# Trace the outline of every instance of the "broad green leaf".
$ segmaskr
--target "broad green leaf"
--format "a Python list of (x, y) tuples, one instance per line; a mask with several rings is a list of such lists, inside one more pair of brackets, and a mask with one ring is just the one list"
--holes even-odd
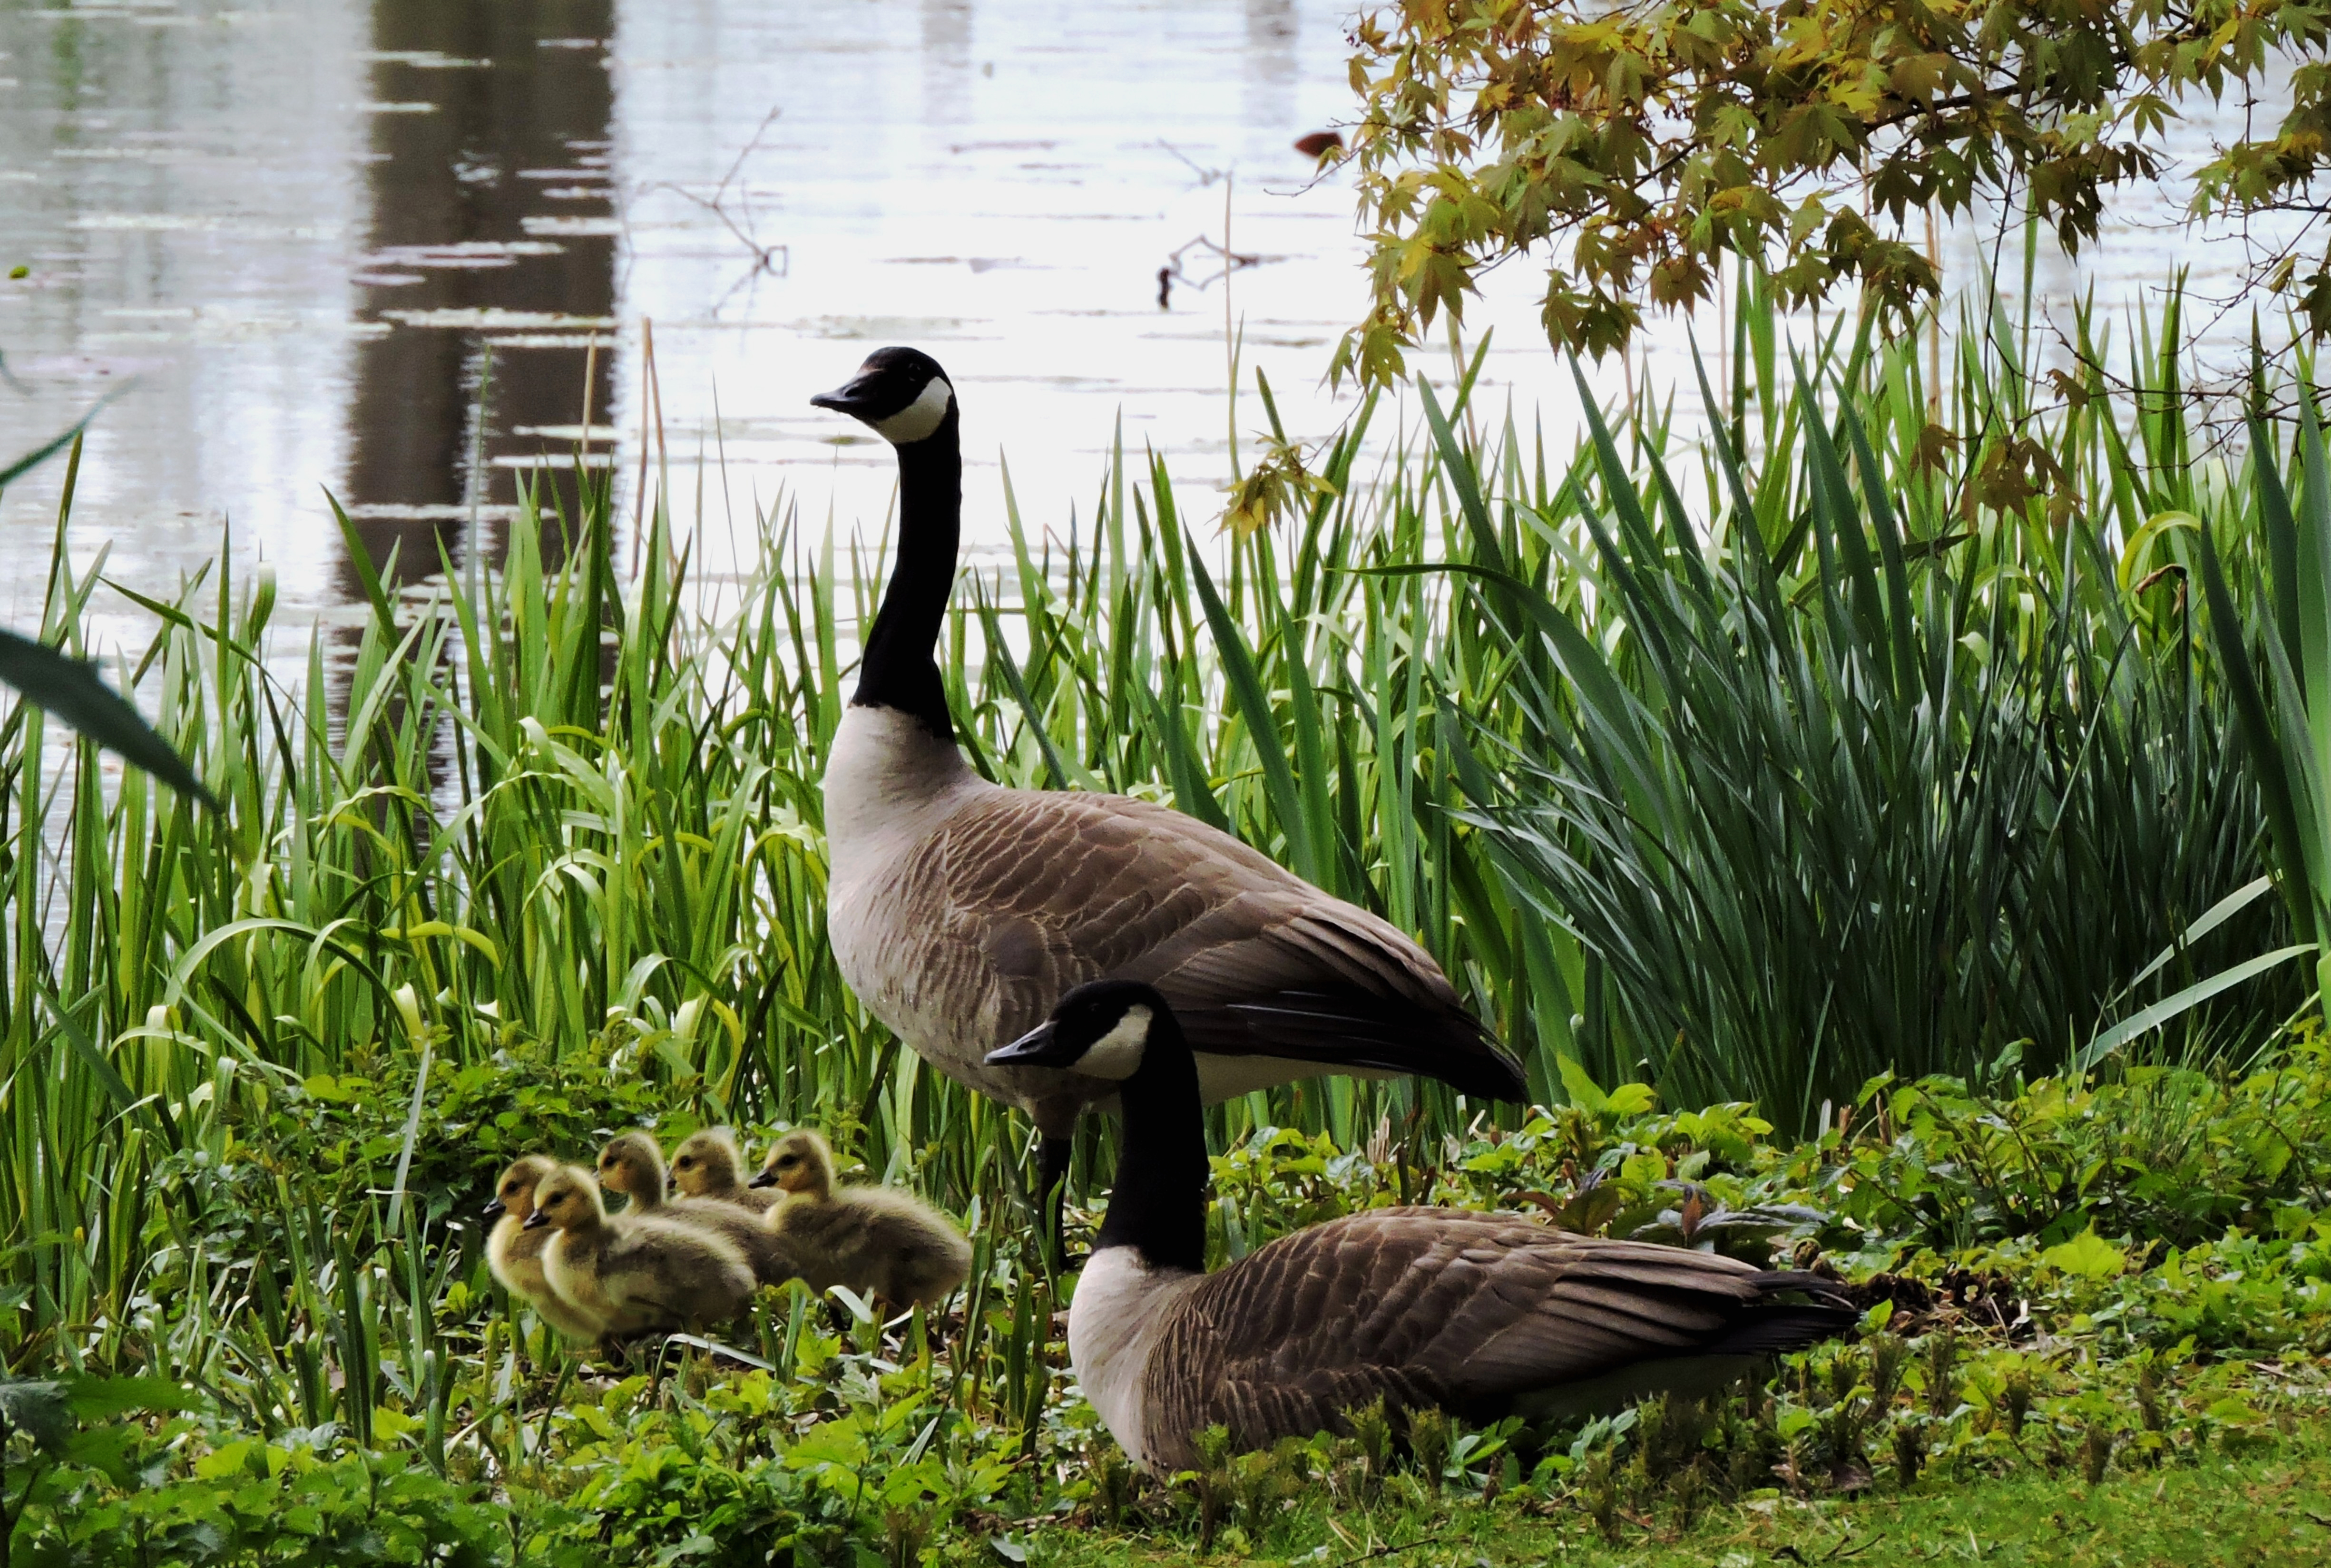
[(27, 699), (85, 736), (216, 812), (221, 806), (181, 756), (148, 725), (135, 706), (100, 679), (95, 662), (80, 660), (11, 632), (0, 630), (0, 679), (16, 688)]
[(2123, 1250), (2101, 1238), (2090, 1228), (2071, 1240), (2043, 1250), (2039, 1259), (2043, 1266), (2085, 1278), (2100, 1279), (2116, 1277), (2125, 1271), (2128, 1261)]
[(53, 1381), (0, 1378), (0, 1421), (12, 1430), (24, 1433), (43, 1449), (52, 1453), (60, 1451), (72, 1432), (73, 1418), (65, 1384)]

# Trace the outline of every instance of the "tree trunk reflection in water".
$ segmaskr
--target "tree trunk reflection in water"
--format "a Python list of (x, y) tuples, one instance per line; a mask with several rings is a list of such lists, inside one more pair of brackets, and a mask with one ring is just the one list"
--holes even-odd
[[(398, 576), (409, 580), (437, 571), (441, 538), (455, 560), (466, 546), (499, 560), (520, 478), (536, 480), (546, 522), (545, 552), (558, 558), (557, 509), (576, 505), (573, 459), (585, 407), (585, 366), (595, 329), (601, 347), (587, 405), (599, 421), (611, 402), (614, 242), (608, 221), (611, 90), (604, 47), (614, 24), (610, 0), (374, 0), (370, 93), (384, 109), (372, 116), (369, 251), (358, 276), (365, 318), (387, 328), (359, 345), (351, 408), (351, 457), (342, 496), (376, 564), (398, 550)], [(485, 538), (463, 539), (473, 505), (480, 508)], [(341, 592), (361, 602), (356, 574), (343, 562)], [(478, 444), (478, 494), (471, 494), (472, 442)], [(487, 347), (493, 349), (480, 430)]]

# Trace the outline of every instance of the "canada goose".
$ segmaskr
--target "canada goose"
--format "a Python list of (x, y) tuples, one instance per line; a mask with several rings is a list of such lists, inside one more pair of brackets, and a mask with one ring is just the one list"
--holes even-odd
[(1522, 1217), (1419, 1206), (1368, 1211), (1298, 1231), (1210, 1275), (1204, 1272), (1206, 1156), (1196, 1065), (1166, 999), (1147, 985), (1103, 982), (1069, 993), (1047, 1022), (988, 1060), (998, 1066), (1066, 1067), (1120, 1084), (1124, 1127), (1117, 1179), (1099, 1234), (1071, 1302), (1068, 1335), (1071, 1363), (1087, 1397), (1131, 1459), (1156, 1472), (1193, 1466), (1197, 1434), (1219, 1422), (1247, 1448), (1337, 1427), (1346, 1411), (1382, 1397), (1394, 1411), (1437, 1405), (1473, 1420), (1584, 1411), (1660, 1388), (1715, 1385), (1747, 1369), (1757, 1354), (1809, 1345), (1855, 1322), (1850, 1307), (1777, 1304), (1776, 1293), (1818, 1288), (1816, 1280), (1685, 1249), (1567, 1234)]
[(885, 1186), (835, 1187), (832, 1152), (821, 1134), (798, 1128), (779, 1137), (753, 1186), (779, 1188), (784, 1195), (766, 1221), (787, 1246), (807, 1282), (819, 1290), (839, 1283), (896, 1305), (937, 1306), (967, 1277), (972, 1255), (967, 1241), (947, 1217), (907, 1191)]
[(758, 1210), (739, 1204), (691, 1197), (670, 1198), (666, 1165), (655, 1140), (645, 1132), (621, 1133), (604, 1146), (597, 1159), (597, 1178), (602, 1188), (627, 1195), (626, 1214), (652, 1214), (714, 1231), (741, 1249), (760, 1284), (776, 1284), (798, 1276), (799, 1269), (773, 1231), (760, 1222)]
[(682, 1141), (674, 1151), (671, 1166), (674, 1183), (690, 1198), (740, 1205), (758, 1215), (776, 1206), (778, 1194), (754, 1189), (743, 1177), (743, 1159), (733, 1133), (727, 1127), (703, 1128)]
[(552, 1233), (543, 1229), (526, 1230), (526, 1222), (534, 1212), (537, 1186), (559, 1168), (549, 1155), (524, 1155), (503, 1171), (494, 1197), (485, 1208), (481, 1217), (494, 1222), (486, 1245), (490, 1271), (510, 1293), (530, 1303), (544, 1320), (566, 1337), (585, 1342), (599, 1337), (600, 1326), (557, 1297), (545, 1278), (541, 1255)]
[(960, 517), (959, 408), (950, 383), (935, 360), (915, 349), (887, 347), (870, 356), (851, 383), (810, 401), (861, 420), (894, 446), (899, 469), (897, 561), (861, 652), (859, 682), (832, 744), (823, 787), (829, 853), (829, 933), (840, 971), (867, 1007), (924, 1059), (957, 1081), (1029, 1112), (1043, 1138), (1043, 1193), (1063, 1174), (1076, 1116), (1112, 1087), (1075, 1072), (989, 1068), (986, 1053), (1035, 1026), (1067, 989), (1104, 976), (1151, 982), (1179, 1010), (1207, 1102), (1325, 1072), (1435, 1076), (1471, 1097), (1525, 1099), (1523, 1074), (1469, 1012), (1431, 955), (1386, 921), (1308, 884), (1239, 840), (1161, 804), (1099, 793), (1012, 791), (980, 778), (960, 755), (935, 650), (956, 573)]
[(541, 1256), (548, 1286), (565, 1301), (599, 1322), (602, 1333), (621, 1335), (676, 1327), (701, 1327), (727, 1321), (741, 1310), (756, 1287), (753, 1270), (743, 1250), (716, 1232), (656, 1215), (608, 1217), (591, 1173), (566, 1165), (540, 1181), (528, 1228), (553, 1227), (557, 1232)]

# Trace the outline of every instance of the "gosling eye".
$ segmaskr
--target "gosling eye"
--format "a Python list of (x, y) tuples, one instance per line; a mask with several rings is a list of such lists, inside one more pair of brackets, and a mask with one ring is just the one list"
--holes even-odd
[(790, 1167), (798, 1164), (799, 1160), (798, 1155), (787, 1155), (780, 1157), (777, 1163), (781, 1167)]

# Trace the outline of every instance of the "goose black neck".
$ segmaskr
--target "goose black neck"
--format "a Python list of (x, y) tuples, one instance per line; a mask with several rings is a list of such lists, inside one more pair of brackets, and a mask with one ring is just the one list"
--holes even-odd
[(899, 473), (899, 522), (896, 563), (873, 625), (866, 639), (853, 706), (891, 708), (912, 717), (938, 738), (952, 743), (956, 737), (935, 651), (951, 592), (959, 543), (961, 504), (961, 465), (957, 413), (951, 405), (942, 423), (928, 438), (897, 447)]
[(1204, 1269), (1206, 1193), (1209, 1173), (1198, 1074), (1194, 1056), (1170, 1012), (1155, 1017), (1141, 1066), (1121, 1087), (1122, 1132), (1116, 1182), (1095, 1248), (1136, 1247), (1149, 1266), (1201, 1271)]

